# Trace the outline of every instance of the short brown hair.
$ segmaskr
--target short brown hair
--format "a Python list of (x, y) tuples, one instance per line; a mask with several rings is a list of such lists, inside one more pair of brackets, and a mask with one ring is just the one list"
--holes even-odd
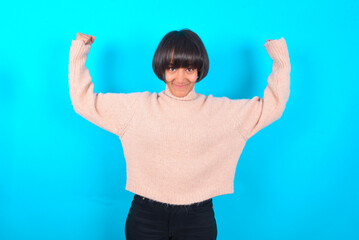
[(164, 77), (164, 73), (166, 69), (170, 67), (177, 68), (182, 67), (186, 68), (190, 67), (198, 70), (198, 76), (197, 83), (201, 80), (207, 75), (209, 68), (209, 61), (208, 57), (207, 52), (202, 41), (197, 34), (192, 31), (188, 29), (183, 29), (179, 31), (172, 31), (166, 34), (161, 41), (158, 46), (156, 50), (153, 58), (152, 67), (154, 72), (159, 79), (165, 81)]

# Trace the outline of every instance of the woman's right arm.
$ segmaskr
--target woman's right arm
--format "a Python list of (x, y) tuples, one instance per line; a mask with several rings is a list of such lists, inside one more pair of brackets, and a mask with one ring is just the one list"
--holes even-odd
[(125, 93), (94, 93), (94, 85), (88, 69), (85, 65), (89, 51), (94, 39), (92, 37), (86, 45), (85, 40), (77, 37), (76, 40), (72, 40), (69, 57), (69, 85), (70, 97), (75, 111), (84, 118), (96, 125), (110, 132), (119, 136), (123, 135), (126, 127), (134, 113), (135, 109), (134, 105), (141, 94), (140, 92), (123, 94)]
[(238, 109), (238, 114), (235, 118), (239, 123), (241, 132), (245, 139), (248, 139), (262, 129), (280, 118), (284, 112), (290, 93), (290, 77), (291, 67), (287, 45), (285, 39), (282, 37), (281, 39), (271, 40), (267, 40), (264, 46), (273, 62), (271, 74), (267, 77), (267, 87), (266, 87), (262, 98), (256, 96), (250, 99), (242, 99), (233, 101), (234, 109)]

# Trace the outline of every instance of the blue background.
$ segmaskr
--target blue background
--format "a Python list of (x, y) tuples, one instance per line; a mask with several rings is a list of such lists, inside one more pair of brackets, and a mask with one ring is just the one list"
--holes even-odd
[(202, 38), (210, 57), (210, 70), (208, 76), (195, 86), (196, 92), (219, 97), (226, 96), (233, 99), (262, 97), (273, 64), (263, 45), (267, 39), (286, 38), (292, 66), (290, 97), (283, 117), (249, 139), (237, 166), (234, 194), (217, 196), (213, 200), (218, 229), (218, 239), (265, 240), (359, 239), (359, 196), (358, 105), (359, 3), (355, 0), (328, 1), (281, 1), (277, 0), (235, 1), (109, 1), (21, 1), (3, 2), (0, 11), (1, 28), (0, 49), (0, 104), (1, 108), (0, 173), (0, 240), (49, 239), (85, 240), (125, 239), (124, 231), (126, 218), (134, 194), (125, 190), (126, 178), (125, 161), (120, 140), (114, 135), (92, 124), (75, 113), (70, 100), (68, 85), (68, 60), (71, 43), (78, 32), (96, 36), (87, 63), (97, 92), (159, 92), (165, 89), (164, 83), (156, 78), (151, 67), (153, 54), (162, 37), (169, 31), (190, 28)]

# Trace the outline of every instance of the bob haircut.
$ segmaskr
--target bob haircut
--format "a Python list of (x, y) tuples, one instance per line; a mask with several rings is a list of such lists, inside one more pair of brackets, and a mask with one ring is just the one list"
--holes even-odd
[(207, 75), (209, 68), (209, 61), (207, 53), (203, 43), (197, 34), (192, 31), (188, 29), (183, 29), (179, 31), (172, 31), (166, 34), (161, 41), (158, 46), (156, 50), (153, 58), (152, 67), (154, 72), (158, 78), (165, 82), (164, 74), (166, 69), (170, 67), (177, 68), (183, 67), (184, 68), (189, 68), (197, 69), (198, 73), (197, 82), (201, 80)]

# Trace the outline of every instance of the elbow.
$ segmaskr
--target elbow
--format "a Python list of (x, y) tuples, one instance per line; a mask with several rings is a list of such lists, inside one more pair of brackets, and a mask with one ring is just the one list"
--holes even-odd
[(77, 114), (81, 115), (81, 114), (83, 111), (81, 109), (80, 99), (77, 96), (77, 95), (72, 92), (70, 92), (70, 97), (72, 105), (74, 110)]
[(77, 102), (72, 100), (72, 103), (73, 109), (77, 114), (81, 115), (82, 110), (81, 109), (79, 104), (77, 104)]
[(282, 101), (278, 103), (274, 111), (273, 110), (273, 114), (276, 121), (277, 120), (281, 118), (285, 110), (287, 101)]
[(80, 108), (76, 105), (73, 104), (73, 108), (76, 113), (80, 115), (81, 115), (81, 111), (82, 112)]

